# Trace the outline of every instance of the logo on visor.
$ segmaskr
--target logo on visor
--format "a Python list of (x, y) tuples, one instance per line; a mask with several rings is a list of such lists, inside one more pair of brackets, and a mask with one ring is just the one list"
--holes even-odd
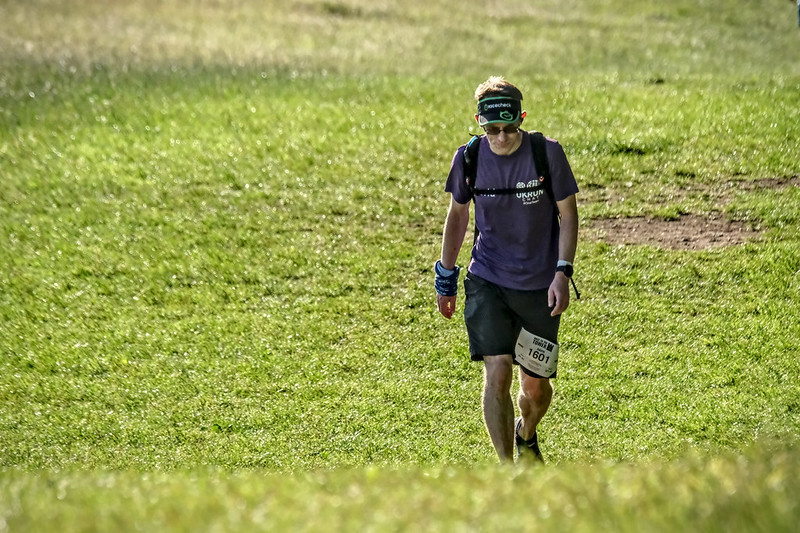
[(511, 112), (507, 111), (501, 111), (499, 115), (500, 119), (504, 120), (505, 121), (513, 121), (514, 117), (514, 116)]

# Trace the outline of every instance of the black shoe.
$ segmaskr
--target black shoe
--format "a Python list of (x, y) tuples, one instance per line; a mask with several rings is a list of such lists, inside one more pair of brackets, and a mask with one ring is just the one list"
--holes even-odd
[(518, 417), (515, 421), (515, 440), (517, 452), (517, 461), (526, 461), (533, 460), (544, 463), (543, 457), (539, 449), (537, 433), (535, 433), (531, 439), (526, 441), (520, 436), (519, 431), (522, 424), (522, 417)]

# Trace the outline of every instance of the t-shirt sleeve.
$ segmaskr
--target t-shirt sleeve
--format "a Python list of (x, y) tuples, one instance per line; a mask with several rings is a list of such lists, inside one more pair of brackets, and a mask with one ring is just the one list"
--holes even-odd
[(551, 177), (554, 197), (556, 201), (561, 201), (574, 194), (578, 193), (579, 191), (576, 181), (562, 146), (556, 141), (548, 138), (547, 149), (547, 154), (550, 167)]
[(470, 202), (471, 196), (464, 173), (463, 152), (465, 147), (461, 145), (455, 153), (452, 160), (450, 169), (445, 186), (445, 192), (451, 193), (455, 201), (461, 204), (465, 204)]

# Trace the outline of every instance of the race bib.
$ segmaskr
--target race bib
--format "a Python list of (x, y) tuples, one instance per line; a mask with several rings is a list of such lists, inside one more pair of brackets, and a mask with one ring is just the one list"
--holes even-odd
[(559, 345), (555, 343), (533, 334), (522, 328), (518, 337), (515, 350), (515, 360), (522, 366), (540, 376), (548, 378), (556, 372), (558, 360)]

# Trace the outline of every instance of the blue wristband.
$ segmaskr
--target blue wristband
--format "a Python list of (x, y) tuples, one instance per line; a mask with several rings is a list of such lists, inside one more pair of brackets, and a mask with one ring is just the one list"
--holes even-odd
[(458, 285), (460, 270), (458, 266), (454, 266), (453, 270), (446, 269), (442, 266), (440, 261), (437, 261), (434, 268), (435, 274), (435, 288), (437, 293), (444, 296), (453, 296), (457, 295)]

